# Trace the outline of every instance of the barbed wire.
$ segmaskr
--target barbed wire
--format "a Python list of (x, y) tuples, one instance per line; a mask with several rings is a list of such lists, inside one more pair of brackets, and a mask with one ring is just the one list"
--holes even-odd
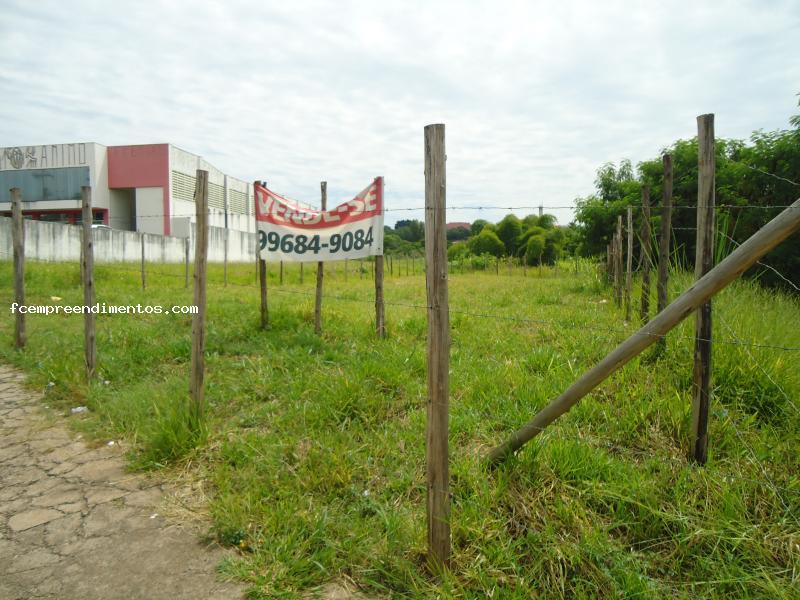
[[(508, 211), (535, 210), (574, 210), (579, 208), (575, 205), (557, 205), (545, 206), (523, 205), (516, 206), (494, 205), (479, 205), (475, 206), (459, 205), (457, 206), (446, 206), (443, 210), (450, 211), (462, 210), (491, 211), (503, 210)], [(713, 209), (726, 209), (783, 210), (791, 207), (794, 205), (748, 205), (726, 204), (714, 204)], [(394, 212), (433, 211), (442, 210), (438, 207), (408, 207), (384, 208), (379, 214)], [(185, 215), (167, 214), (154, 214), (134, 215), (134, 218), (192, 218), (196, 214)], [(709, 208), (705, 205), (673, 205), (671, 210), (692, 210)], [(233, 213), (229, 212), (228, 215), (256, 218), (252, 213)], [(130, 221), (130, 217), (109, 217), (109, 220), (118, 221)], [(632, 204), (631, 209), (640, 212), (643, 208), (640, 204)], [(658, 205), (651, 205), (651, 210), (658, 208)], [(233, 231), (240, 231), (244, 233), (253, 233), (229, 228)], [(137, 231), (137, 233), (145, 233), (149, 235), (161, 235)], [(123, 231), (133, 231), (131, 230), (119, 230)]]
[[(485, 319), (534, 325), (546, 325), (571, 329), (587, 330), (599, 332), (620, 334), (627, 337), (631, 335), (641, 335), (649, 337), (666, 338), (669, 334), (660, 334), (609, 327), (602, 327), (589, 324), (561, 321), (557, 321), (491, 313), (462, 310), (450, 306), (449, 313)], [(800, 347), (793, 347), (725, 339), (704, 340), (719, 344), (795, 352), (800, 351)], [(375, 298), (355, 298), (327, 293), (323, 293), (323, 299), (375, 305)], [(269, 293), (288, 294), (316, 298), (316, 293), (285, 289), (281, 287), (269, 286)], [(226, 285), (258, 290), (259, 286), (254, 283), (240, 283), (228, 280), (228, 282), (207, 281), (211, 286), (220, 287)], [(141, 269), (130, 269), (122, 267), (119, 263), (97, 263), (95, 267), (105, 267), (141, 276)], [(430, 309), (430, 305), (395, 302), (385, 300), (383, 305), (417, 309)], [(185, 280), (185, 274), (146, 270), (144, 274)], [(25, 257), (29, 260), (49, 264), (54, 262), (42, 259)], [(693, 342), (697, 339), (693, 336), (674, 336), (680, 339), (689, 340)], [(1, 255), (12, 256), (8, 253), (0, 251)]]

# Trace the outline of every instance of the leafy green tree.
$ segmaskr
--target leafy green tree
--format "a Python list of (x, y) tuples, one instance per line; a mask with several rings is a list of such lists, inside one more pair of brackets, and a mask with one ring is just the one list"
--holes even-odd
[(546, 239), (544, 233), (540, 233), (535, 235), (530, 236), (527, 241), (525, 247), (525, 260), (527, 265), (539, 265), (542, 259), (546, 244)]
[(468, 245), (471, 252), (476, 255), (489, 254), (496, 257), (502, 256), (505, 251), (505, 246), (496, 233), (484, 227), (480, 234), (470, 239)]
[(460, 260), (466, 258), (470, 253), (469, 249), (466, 242), (462, 241), (457, 241), (451, 245), (448, 249), (447, 253), (449, 261)]
[(471, 236), (475, 236), (479, 235), (482, 230), (484, 226), (488, 224), (488, 221), (482, 219), (478, 219), (472, 223), (471, 228)]
[(519, 245), (519, 238), (522, 232), (521, 222), (515, 215), (509, 214), (500, 221), (497, 225), (497, 235), (503, 243), (505, 247), (505, 254), (512, 255), (516, 254), (517, 249)]
[(462, 240), (466, 240), (470, 235), (470, 230), (464, 227), (455, 227), (447, 230), (446, 236), (448, 241), (451, 242)]
[(403, 221), (398, 221), (395, 230), (400, 237), (405, 240), (411, 242), (418, 242), (424, 240), (424, 224), (418, 220), (407, 220)]

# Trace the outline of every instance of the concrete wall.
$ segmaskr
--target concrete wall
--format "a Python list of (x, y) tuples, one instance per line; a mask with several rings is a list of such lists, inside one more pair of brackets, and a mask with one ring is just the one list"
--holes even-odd
[[(141, 258), (141, 234), (145, 240), (145, 255), (147, 261), (180, 263), (185, 261), (185, 238), (174, 237), (101, 228), (95, 228), (93, 232), (95, 262), (139, 262)], [(80, 260), (81, 244), (81, 227), (49, 222), (25, 220), (25, 254), (29, 259), (59, 262), (76, 262)], [(228, 230), (228, 262), (252, 262), (255, 257), (255, 236), (251, 233)], [(208, 258), (210, 262), (223, 262), (226, 229), (210, 227)], [(13, 252), (12, 243), (11, 218), (0, 217), (0, 260), (10, 260)], [(194, 260), (194, 224), (190, 241), (190, 260)]]
[(159, 187), (143, 187), (135, 189), (136, 223), (136, 230), (144, 233), (159, 234), (163, 233), (163, 188)]

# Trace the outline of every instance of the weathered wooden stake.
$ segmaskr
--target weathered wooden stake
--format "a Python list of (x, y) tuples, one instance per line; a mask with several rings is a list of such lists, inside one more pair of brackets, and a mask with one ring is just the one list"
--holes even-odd
[(261, 329), (265, 331), (269, 326), (268, 299), (267, 294), (267, 271), (266, 260), (258, 258), (259, 268), (260, 301), (260, 313)]
[(283, 286), (284, 282), (284, 261), (280, 261), (279, 266), (279, 285)]
[(223, 271), (224, 287), (227, 287), (228, 283), (228, 256), (229, 234), (229, 230), (226, 228), (224, 232), (224, 250)]
[(146, 265), (145, 267), (146, 256), (144, 232), (140, 232), (141, 259), (141, 276), (142, 290), (146, 290)]
[(379, 338), (386, 338), (385, 314), (384, 293), (384, 256), (375, 256), (375, 286), (376, 332)]
[(447, 272), (445, 142), (445, 125), (430, 125), (425, 127), (425, 245), (428, 268), (426, 272), (428, 315), (427, 367), (428, 371), (428, 411), (426, 452), (427, 464), (427, 520), (429, 560), (436, 568), (447, 567), (450, 562), (450, 504), (448, 436), (449, 404), (449, 316)]
[(642, 191), (642, 213), (640, 261), (642, 272), (641, 295), (640, 320), (643, 324), (649, 320), (650, 295), (650, 273), (652, 260), (651, 257), (651, 245), (650, 200), (650, 188), (647, 184)]
[(618, 214), (617, 224), (615, 250), (614, 280), (615, 296), (615, 301), (618, 307), (622, 307), (622, 216)]
[(630, 336), (596, 365), (573, 383), (570, 387), (538, 413), (535, 417), (511, 436), (507, 441), (493, 449), (489, 455), (490, 464), (495, 464), (520, 448), (571, 408), (598, 385), (686, 318), (718, 292), (734, 280), (785, 239), (800, 229), (800, 198), (791, 205), (735, 250), (718, 265), (697, 281), (659, 314)]
[(94, 304), (93, 254), (92, 205), (92, 199), (91, 186), (81, 186), (82, 196), (82, 260), (84, 308), (85, 363), (87, 380), (91, 379), (94, 375), (96, 367), (96, 350), (95, 315), (90, 310)]
[[(324, 270), (324, 262), (320, 261), (317, 263), (316, 286), (315, 311), (315, 333), (320, 336), (321, 333), (321, 316)], [(321, 184), (321, 211), (326, 211), (327, 205), (327, 182), (324, 180)]]
[[(671, 223), (673, 180), (673, 166), (671, 154), (665, 154), (663, 158), (664, 173), (663, 180), (663, 199), (661, 217), (659, 244), (659, 257), (657, 291), (657, 312), (661, 312), (668, 305), (668, 285), (670, 254)], [(666, 339), (662, 337), (659, 341), (659, 347), (663, 350), (666, 346)]]
[(194, 276), (194, 305), (198, 312), (192, 316), (192, 342), (190, 388), (190, 414), (192, 427), (199, 427), (205, 414), (204, 388), (204, 364), (206, 308), (207, 257), (208, 243), (208, 171), (197, 169), (196, 174), (196, 186), (194, 196), (196, 211), (195, 257)]
[(304, 263), (300, 261), (300, 271), (299, 276), (301, 286), (304, 282)]
[[(695, 276), (700, 280), (713, 266), (714, 219), (715, 197), (715, 153), (714, 114), (697, 116), (698, 134), (698, 167), (697, 230)], [(701, 464), (705, 463), (707, 459), (708, 437), (707, 430), (709, 420), (712, 339), (712, 307), (709, 301), (700, 306), (696, 314), (693, 380), (693, 392), (691, 454), (694, 460)]]
[(15, 313), (15, 349), (23, 349), (26, 344), (26, 316), (19, 308), (25, 305), (24, 269), (25, 261), (25, 235), (22, 211), (22, 197), (20, 188), (11, 188), (10, 192), (12, 208), (12, 226), (15, 302), (17, 306)]
[(189, 237), (187, 237), (184, 244), (185, 262), (185, 288), (189, 288), (190, 268), (190, 242)]
[(632, 208), (629, 204), (627, 208), (627, 245), (626, 268), (625, 297), (625, 320), (629, 322), (631, 318), (631, 303), (632, 281), (632, 265), (633, 243), (633, 231)]

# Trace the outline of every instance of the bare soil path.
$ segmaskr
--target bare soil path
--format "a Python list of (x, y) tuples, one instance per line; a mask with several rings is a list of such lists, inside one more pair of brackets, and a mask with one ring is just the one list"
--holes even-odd
[(202, 543), (193, 532), (170, 523), (156, 513), (164, 491), (156, 480), (143, 475), (128, 473), (118, 446), (91, 448), (68, 432), (63, 424), (54, 424), (43, 415), (35, 395), (22, 387), (23, 376), (17, 371), (0, 364), (0, 600), (57, 599), (225, 599), (242, 597), (241, 587), (219, 581), (215, 571), (225, 551)]

